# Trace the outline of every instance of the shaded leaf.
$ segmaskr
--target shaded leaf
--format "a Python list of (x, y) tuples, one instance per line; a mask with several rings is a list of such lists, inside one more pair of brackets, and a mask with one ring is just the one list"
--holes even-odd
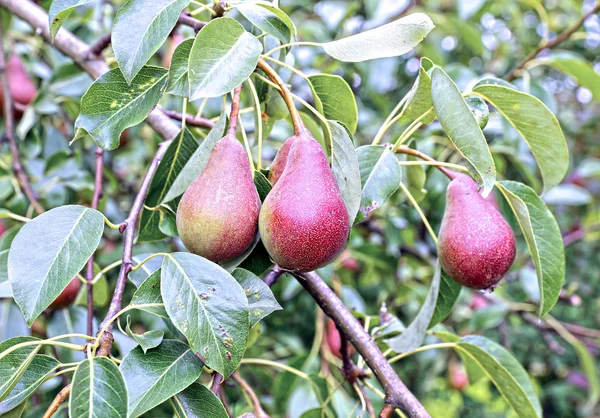
[(176, 414), (178, 418), (228, 418), (227, 412), (219, 399), (206, 387), (198, 383), (194, 383), (171, 399)]
[(341, 122), (348, 128), (351, 134), (354, 134), (357, 128), (358, 120), (358, 111), (355, 98), (351, 88), (343, 78), (337, 75), (321, 74), (308, 76), (308, 78), (314, 97), (316, 109), (328, 119)]
[(195, 39), (187, 39), (177, 46), (172, 56), (169, 71), (167, 86), (167, 93), (173, 94), (179, 96), (188, 97), (189, 93), (189, 89), (188, 68), (190, 52)]
[(53, 0), (48, 13), (50, 35), (51, 35), (52, 43), (58, 31), (63, 24), (75, 9), (78, 6), (91, 2), (93, 0)]
[(328, 121), (332, 134), (333, 147), (332, 152), (332, 170), (348, 211), (349, 217), (352, 223), (359, 209), (361, 198), (361, 190), (360, 171), (356, 152), (353, 141), (345, 127), (336, 121)]
[(126, 328), (125, 330), (127, 334), (134, 339), (146, 354), (148, 350), (156, 347), (160, 345), (162, 341), (165, 333), (161, 330), (150, 330), (142, 334), (134, 333), (131, 329), (131, 318), (128, 314), (127, 319)]
[(430, 328), (447, 318), (450, 314), (454, 305), (458, 299), (462, 290), (462, 286), (447, 276), (447, 275), (442, 269), (441, 276), (440, 287), (437, 301), (436, 302), (435, 309), (428, 327)]
[(135, 306), (135, 308), (164, 318), (168, 318), (168, 315), (164, 307), (161, 294), (161, 272), (160, 268), (156, 270), (141, 283), (139, 287), (133, 295), (130, 306)]
[[(147, 261), (140, 267), (136, 271), (131, 271), (128, 275), (129, 280), (133, 282), (136, 287), (139, 287), (142, 283), (147, 278), (153, 273), (161, 267), (163, 257), (159, 256), (151, 259)], [(134, 266), (135, 266), (154, 253), (142, 253), (142, 254), (133, 255), (132, 259)]]
[(261, 3), (253, 4), (238, 4), (237, 9), (255, 26), (278, 39), (283, 43), (289, 43), (292, 36), (296, 37), (296, 29), (294, 24), (290, 18), (281, 10), (271, 5)]
[(237, 267), (232, 273), (233, 277), (236, 279), (243, 289), (248, 300), (250, 323), (251, 328), (271, 313), (275, 311), (284, 309), (278, 303), (269, 286), (261, 279), (249, 271)]

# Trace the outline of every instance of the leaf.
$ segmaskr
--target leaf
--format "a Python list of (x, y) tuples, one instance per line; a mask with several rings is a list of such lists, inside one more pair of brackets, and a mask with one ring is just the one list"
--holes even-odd
[(245, 259), (249, 257), (253, 252), (260, 242), (260, 235), (258, 231), (252, 243), (242, 254), (231, 260), (219, 263), (220, 266), (228, 272), (232, 273), (231, 272), (242, 263), (243, 263)]
[(308, 78), (314, 97), (316, 109), (328, 119), (341, 122), (348, 128), (351, 135), (356, 132), (358, 121), (358, 111), (355, 98), (351, 88), (343, 78), (337, 75), (321, 74), (309, 76)]
[(19, 306), (29, 326), (60, 294), (75, 276), (85, 265), (98, 246), (104, 229), (104, 220), (101, 212), (81, 206), (69, 205), (53, 209), (40, 215), (23, 226), (12, 243), (8, 260), (8, 274), (15, 300)]
[(284, 12), (277, 8), (266, 4), (241, 4), (236, 7), (242, 14), (247, 19), (255, 26), (267, 33), (275, 37), (285, 44), (290, 42), (292, 36), (296, 37), (296, 28), (292, 21)]
[[(408, 94), (407, 102), (403, 111), (404, 117), (410, 120), (415, 120), (419, 117), (427, 112), (433, 107), (432, 96), (432, 85), (431, 78), (427, 71), (433, 67), (433, 63), (427, 58), (421, 58), (421, 63), (418, 76), (413, 86)], [(430, 115), (421, 120), (422, 123), (427, 125), (433, 122), (437, 116), (432, 112)]]
[(9, 249), (0, 251), (0, 298), (13, 298), (12, 289), (10, 283), (8, 279), (8, 259)]
[[(129, 280), (133, 282), (136, 287), (138, 287), (153, 273), (160, 268), (163, 258), (162, 256), (157, 256), (147, 261), (135, 271), (131, 271), (128, 276)], [(152, 253), (142, 253), (142, 254), (133, 255), (132, 260), (135, 266), (140, 263), (148, 257), (154, 254)]]
[(165, 333), (161, 330), (151, 330), (141, 334), (134, 333), (131, 329), (131, 318), (128, 314), (127, 319), (126, 328), (125, 330), (128, 335), (134, 339), (146, 354), (148, 350), (156, 347), (160, 345), (162, 341)]
[(540, 306), (539, 317), (543, 316), (550, 311), (557, 301), (564, 281), (565, 273), (565, 264), (564, 247), (560, 230), (558, 225), (552, 214), (536, 193), (526, 185), (511, 181), (498, 182), (500, 190), (507, 200), (518, 221), (524, 236), (536, 269), (540, 294)]
[(550, 66), (575, 78), (579, 85), (588, 89), (592, 92), (593, 96), (596, 101), (600, 101), (600, 75), (595, 71), (593, 66), (581, 56), (570, 51), (557, 51), (547, 58), (541, 60), (542, 63)]
[(567, 144), (559, 122), (549, 109), (538, 99), (530, 95), (508, 87), (488, 84), (489, 85), (478, 85), (473, 91), (490, 103), (513, 125), (529, 146), (538, 164), (544, 183), (544, 191), (547, 191), (561, 182), (568, 170), (569, 156)]
[(434, 312), (428, 326), (428, 329), (432, 328), (433, 326), (446, 319), (450, 314), (455, 303), (460, 295), (462, 288), (460, 284), (448, 277), (446, 273), (442, 270), (441, 275), (440, 287), (438, 297), (436, 303)]
[(422, 13), (415, 13), (368, 31), (327, 43), (322, 45), (326, 53), (336, 59), (346, 62), (359, 62), (378, 58), (393, 57), (405, 54), (421, 42), (434, 27), (430, 18)]
[(227, 411), (219, 399), (206, 387), (199, 383), (194, 383), (171, 399), (176, 414), (178, 418), (228, 418)]
[(0, 404), (0, 414), (3, 414), (13, 409), (30, 397), (35, 391), (57, 368), (61, 364), (55, 359), (45, 355), (35, 355), (30, 363), (12, 390), (4, 400)]
[(189, 386), (197, 380), (202, 373), (203, 363), (186, 344), (173, 340), (164, 340), (159, 347), (150, 350), (145, 355), (140, 347), (137, 347), (124, 357), (120, 367), (128, 392), (128, 417), (136, 417), (153, 408)]
[(261, 202), (264, 202), (264, 200), (273, 187), (271, 183), (263, 173), (259, 171), (255, 171), (254, 176), (254, 183), (257, 189)]
[(87, 4), (93, 0), (53, 0), (48, 13), (49, 24), (49, 28), (52, 42), (54, 42), (54, 38), (65, 21), (70, 16), (77, 6)]
[(483, 369), (495, 386), (520, 418), (542, 417), (541, 407), (533, 386), (526, 371), (508, 351), (498, 344), (480, 336), (466, 336), (457, 342), (457, 349), (466, 354)]
[(69, 418), (76, 418), (100, 417), (105, 418), (127, 418), (127, 391), (124, 378), (120, 370), (112, 361), (105, 357), (94, 357), (86, 359), (80, 363), (75, 372), (72, 384), (72, 390), (69, 401)]
[(248, 304), (250, 320), (250, 328), (254, 327), (258, 322), (273, 312), (284, 309), (278, 303), (269, 286), (261, 279), (249, 271), (237, 267), (232, 273), (233, 277), (236, 279), (243, 289), (248, 300)]
[(419, 312), (415, 318), (401, 334), (385, 341), (391, 349), (398, 353), (402, 353), (411, 351), (421, 346), (424, 340), (428, 326), (430, 323), (436, 307), (436, 303), (440, 289), (441, 273), (441, 269), (439, 261), (436, 266), (435, 273), (426, 299)]
[(168, 318), (168, 315), (164, 307), (161, 294), (161, 271), (160, 268), (155, 271), (142, 282), (139, 287), (133, 295), (130, 306), (135, 306), (136, 309), (144, 311), (164, 318)]
[[(87, 309), (81, 306), (73, 306), (63, 309), (54, 312), (47, 324), (47, 335), (51, 338), (67, 334), (77, 333), (82, 334), (87, 334)], [(81, 361), (87, 357), (85, 353), (64, 347), (56, 347), (57, 357), (64, 363), (77, 362)], [(82, 345), (86, 344), (88, 340), (81, 338), (70, 337), (60, 340), (66, 343)], [(96, 319), (94, 318), (92, 329), (97, 329), (98, 325)]]
[(345, 127), (336, 121), (328, 121), (332, 134), (333, 147), (332, 152), (332, 170), (348, 211), (350, 222), (354, 220), (358, 212), (360, 204), (362, 191), (361, 192), (360, 171), (357, 156), (353, 141)]
[(161, 278), (161, 293), (166, 310), (173, 323), (187, 338), (194, 352), (199, 353), (206, 359), (206, 364), (227, 378), (237, 367), (244, 353), (248, 336), (249, 323), (248, 302), (243, 289), (234, 278), (221, 267), (199, 256), (188, 253), (174, 253), (163, 260)]
[(590, 414), (600, 399), (600, 381), (599, 383), (596, 367), (596, 361), (594, 357), (587, 348), (585, 344), (580, 341), (576, 338), (567, 338), (567, 340), (573, 347), (578, 357), (580, 366), (586, 377), (588, 382), (589, 388), (588, 400), (586, 402), (583, 408), (584, 415)]
[(75, 122), (76, 133), (74, 141), (88, 133), (98, 145), (105, 150), (112, 150), (119, 146), (120, 134), (127, 128), (141, 123), (152, 109), (157, 105), (163, 94), (163, 90), (167, 80), (167, 72), (164, 68), (152, 66), (146, 66), (139, 71), (134, 79), (128, 84), (120, 70), (116, 68), (105, 73), (94, 81), (82, 98), (80, 113)]
[(167, 93), (173, 94), (178, 96), (187, 97), (189, 94), (189, 90), (188, 67), (190, 52), (195, 39), (187, 39), (177, 46), (172, 56), (169, 71), (167, 86)]
[(435, 67), (432, 73), (432, 96), (434, 108), (437, 114), (440, 124), (452, 142), (469, 163), (474, 174), (483, 185), (484, 189), (483, 195), (487, 196), (494, 186), (495, 178), (495, 165), (485, 138), (474, 116), (469, 109), (456, 85), (442, 69)]
[(389, 148), (381, 146), (368, 145), (359, 147), (356, 151), (359, 163), (362, 188), (362, 194), (360, 206), (361, 213), (357, 218), (364, 218), (368, 217), (371, 211), (382, 206), (392, 195), (399, 187), (402, 177), (402, 168), (393, 152)]
[(206, 97), (216, 97), (226, 94), (247, 79), (255, 69), (260, 55), (263, 49), (262, 44), (258, 39), (244, 29), (242, 25), (232, 18), (222, 17), (213, 20), (200, 30), (191, 49), (189, 61), (190, 100)]
[(41, 345), (32, 345), (19, 348), (5, 355), (6, 351), (19, 344), (31, 342), (40, 341), (38, 338), (30, 337), (14, 337), (0, 343), (0, 402), (8, 396), (27, 369), (40, 349)]
[(486, 126), (489, 120), (489, 109), (485, 101), (478, 96), (465, 96), (465, 102), (469, 107), (470, 110), (473, 114), (480, 128), (483, 130)]
[(222, 138), (224, 133), (227, 118), (225, 113), (223, 113), (202, 143), (197, 148), (190, 158), (186, 162), (173, 182), (166, 195), (161, 201), (168, 202), (183, 194), (189, 186), (202, 172), (210, 156), (212, 150), (216, 142)]
[(128, 0), (119, 10), (114, 18), (111, 40), (115, 58), (127, 82), (131, 83), (138, 73), (165, 41), (177, 22), (181, 12), (189, 4), (190, 0)]

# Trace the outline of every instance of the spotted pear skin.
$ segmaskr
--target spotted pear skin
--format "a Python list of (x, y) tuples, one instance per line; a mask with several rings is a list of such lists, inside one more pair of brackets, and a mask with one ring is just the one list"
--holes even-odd
[(263, 243), (274, 262), (284, 268), (300, 272), (312, 271), (322, 267), (334, 260), (344, 248), (349, 235), (350, 223), (347, 210), (326, 156), (321, 146), (307, 131), (303, 132), (293, 140), (288, 159), (282, 174), (263, 203), (259, 219), (259, 229)]
[(252, 178), (252, 174), (247, 154), (243, 146), (232, 134), (228, 134), (216, 143), (203, 171), (186, 190), (178, 206), (176, 221), (178, 231), (184, 244), (189, 251), (217, 263), (229, 261), (243, 254), (253, 242), (257, 234), (260, 205), (260, 199)]
[(479, 194), (476, 182), (470, 177), (462, 173), (456, 175), (455, 179), (451, 181), (446, 193), (446, 207), (439, 234), (438, 250), (440, 263), (445, 272), (454, 280), (464, 286), (475, 289), (486, 289), (493, 288), (504, 276), (512, 264), (516, 254), (516, 247), (514, 235), (509, 225), (492, 203), (485, 199)]

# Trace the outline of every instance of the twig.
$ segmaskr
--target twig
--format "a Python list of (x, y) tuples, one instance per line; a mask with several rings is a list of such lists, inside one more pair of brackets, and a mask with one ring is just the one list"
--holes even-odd
[(45, 412), (42, 418), (50, 418), (57, 410), (62, 403), (69, 397), (71, 390), (71, 383), (62, 389), (56, 396), (48, 408)]
[(85, 58), (89, 60), (94, 59), (98, 59), (101, 55), (104, 50), (110, 45), (111, 41), (111, 32), (102, 36), (94, 43), (90, 46), (88, 50)]
[(300, 117), (299, 113), (294, 104), (294, 99), (289, 89), (285, 83), (277, 73), (263, 58), (259, 58), (257, 67), (264, 71), (270, 80), (279, 86), (280, 90), (279, 91), (290, 113), (294, 129), (294, 134), (299, 135), (305, 127)]
[(229, 126), (228, 130), (228, 134), (235, 136), (239, 116), (240, 106), (240, 102), (241, 84), (234, 89), (231, 109)]
[(279, 268), (280, 267), (276, 265), (265, 275), (264, 280), (264, 282), (270, 287), (271, 287), (276, 283), (278, 279), (283, 273), (283, 271)]
[[(186, 125), (189, 126), (208, 128), (214, 127), (215, 123), (209, 119), (193, 116), (195, 115), (186, 114), (185, 117)], [(169, 110), (162, 109), (163, 113), (172, 119), (182, 121), (183, 115), (177, 111)]]
[(379, 418), (388, 418), (392, 416), (395, 410), (395, 408), (393, 405), (387, 404), (383, 407), (383, 408), (379, 415)]
[(329, 317), (333, 319), (341, 333), (347, 337), (350, 343), (352, 343), (370, 368), (385, 391), (385, 400), (386, 406), (383, 411), (390, 409), (392, 413), (397, 406), (411, 418), (417, 418), (430, 417), (426, 410), (400, 379), (374, 341), (343, 303), (319, 276), (313, 272), (308, 273), (296, 273), (295, 275), (301, 285), (310, 293), (317, 303)]
[(212, 376), (211, 384), (210, 389), (213, 393), (213, 394), (217, 395), (219, 392), (221, 388), (221, 383), (223, 379), (222, 375), (216, 372), (214, 372)]
[[(91, 336), (93, 333), (93, 291), (94, 269), (94, 256), (93, 253), (88, 261), (86, 270), (87, 290), (87, 334)], [(97, 209), (103, 193), (102, 189), (103, 187), (103, 175), (104, 153), (103, 149), (97, 146), (96, 151), (96, 161), (95, 174), (94, 191), (91, 206), (93, 209)]]
[[(44, 210), (37, 199), (36, 195), (23, 168), (20, 157), (19, 148), (14, 133), (14, 118), (13, 107), (14, 103), (11, 95), (6, 67), (4, 45), (4, 38), (0, 38), (0, 75), (4, 100), (4, 120), (5, 130), (4, 135), (9, 145), (12, 156), (12, 165), (14, 173), (26, 196), (38, 214), (44, 213)], [(0, 34), (3, 33), (2, 23), (0, 21)]]
[(182, 12), (178, 20), (178, 23), (181, 24), (191, 27), (195, 30), (197, 34), (207, 23), (198, 20), (189, 15), (184, 12)]
[(570, 27), (551, 41), (545, 42), (538, 46), (538, 48), (533, 51), (503, 78), (507, 81), (512, 81), (525, 66), (529, 62), (535, 58), (542, 51), (546, 49), (551, 49), (559, 45), (566, 40), (582, 26), (586, 19), (600, 10), (600, 1), (597, 1), (594, 7), (589, 12), (585, 14)]
[[(407, 146), (400, 146), (394, 151), (397, 153), (405, 154), (414, 156), (426, 161), (437, 163), (438, 161), (428, 155), (413, 149)], [(442, 166), (435, 166), (451, 180), (455, 179), (455, 173)]]
[[(108, 311), (104, 320), (100, 325), (99, 329), (102, 329), (108, 322), (112, 318), (121, 310), (122, 299), (128, 275), (132, 267), (132, 251), (135, 238), (136, 224), (152, 179), (171, 141), (169, 140), (161, 143), (145, 175), (128, 216), (125, 221), (121, 224), (120, 233), (125, 232), (123, 254), (122, 261), (116, 286)], [(100, 338), (97, 355), (109, 356), (113, 341), (112, 332), (113, 324), (110, 324)]]
[(361, 393), (366, 405), (366, 409), (370, 417), (374, 418), (375, 417), (375, 413), (373, 405), (363, 385), (357, 384), (358, 389)]
[(339, 328), (338, 329), (340, 336), (340, 352), (342, 356), (342, 372), (346, 380), (352, 385), (353, 385), (357, 382), (358, 378), (366, 376), (363, 370), (354, 363), (352, 359), (352, 355), (350, 351), (350, 346), (348, 340)]
[(233, 379), (238, 383), (251, 399), (253, 406), (254, 413), (257, 418), (269, 418), (269, 415), (264, 411), (256, 394), (248, 383), (235, 371), (232, 375)]
[(228, 417), (233, 418), (234, 416), (232, 412), (229, 404), (226, 397), (225, 391), (223, 386), (222, 385), (219, 391), (219, 397), (222, 403), (225, 408)]

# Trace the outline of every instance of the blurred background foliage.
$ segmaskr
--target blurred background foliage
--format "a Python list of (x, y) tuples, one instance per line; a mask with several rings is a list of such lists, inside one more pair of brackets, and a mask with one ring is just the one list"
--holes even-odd
[[(572, 164), (565, 182), (544, 196), (565, 235), (567, 268), (564, 291), (551, 316), (567, 325), (576, 342), (520, 310), (527, 302), (536, 301), (536, 279), (522, 236), (518, 236), (518, 258), (508, 275), (492, 295), (483, 295), (465, 288), (445, 326), (459, 334), (482, 334), (506, 346), (529, 372), (539, 390), (545, 417), (599, 417), (596, 365), (600, 346), (600, 232), (600, 106), (592, 90), (579, 85), (575, 79), (547, 66), (537, 66), (514, 83), (538, 97), (557, 115), (568, 141)], [(326, 42), (389, 22), (407, 12), (424, 11), (437, 26), (416, 49), (401, 57), (353, 64), (337, 62), (314, 47), (295, 47), (287, 62), (307, 74), (326, 73), (341, 75), (351, 86), (357, 99), (360, 120), (355, 138), (356, 146), (369, 143), (389, 113), (411, 87), (419, 68), (419, 58), (425, 56), (443, 67), (463, 90), (485, 75), (504, 76), (544, 39), (553, 39), (593, 6), (595, 1), (563, 0), (426, 0), (417, 2), (401, 0), (333, 0), (327, 1), (281, 0), (280, 7), (288, 13), (299, 29), (299, 40)], [(21, 56), (41, 91), (17, 125), (26, 166), (46, 208), (72, 203), (89, 204), (93, 188), (94, 147), (90, 139), (68, 146), (81, 97), (92, 80), (34, 34), (26, 24), (13, 17), (10, 25), (11, 49)], [(359, 316), (369, 315), (371, 327), (375, 325), (381, 307), (408, 324), (423, 303), (432, 275), (436, 250), (419, 217), (400, 191), (352, 232), (349, 248), (337, 262), (321, 272)], [(464, 366), (452, 351), (423, 352), (394, 364), (397, 371), (434, 417), (509, 417), (514, 415), (494, 387), (485, 379), (467, 383)], [(285, 311), (273, 313), (260, 325), (246, 356), (278, 360), (316, 374), (322, 368), (338, 376), (340, 361), (320, 348), (325, 325), (311, 298), (294, 281), (283, 277), (273, 289)], [(160, 140), (149, 127), (142, 124), (123, 133), (120, 149), (106, 154), (105, 186), (100, 208), (113, 222), (125, 218), (135, 190)], [(494, 111), (484, 132), (491, 145), (499, 176), (522, 181), (542, 190), (534, 159), (519, 135)], [(241, 371), (270, 409), (295, 418), (311, 407), (312, 399), (305, 383), (295, 382), (292, 375), (271, 368), (243, 365)], [(437, 232), (443, 212), (447, 179), (432, 167), (404, 166), (406, 182)], [(64, 24), (89, 44), (107, 32), (121, 0), (93, 2), (81, 8)], [(560, 48), (582, 56), (600, 73), (600, 16), (594, 15)], [(268, 162), (291, 131), (289, 123), (275, 121), (287, 116), (277, 96), (272, 96), (263, 110), (268, 137), (263, 157)], [(460, 162), (437, 122), (414, 135), (413, 145), (441, 161)], [(0, 205), (25, 216), (30, 210), (10, 175), (10, 158), (5, 146), (0, 155)], [(42, 332), (47, 321), (49, 334), (85, 328), (82, 307), (74, 307), (41, 320), (32, 332)], [(6, 299), (0, 308), (0, 340), (29, 333), (16, 307)], [(120, 258), (122, 249), (118, 232), (109, 230), (96, 260), (103, 267)], [(340, 416), (361, 412), (353, 394), (339, 391), (333, 399)], [(176, 237), (157, 242), (137, 244), (136, 254), (183, 248)], [(311, 90), (302, 78), (280, 69), (296, 93), (312, 103)], [(116, 274), (114, 269), (95, 291), (99, 311), (106, 305)], [(158, 318), (138, 312), (133, 315), (136, 330), (166, 328)], [(19, 225), (4, 220), (0, 251), (7, 248)], [(245, 403), (237, 388), (226, 389), (236, 412), (244, 412)], [(207, 102), (202, 115), (215, 118), (221, 112), (222, 100), (216, 99)], [(125, 353), (136, 343), (117, 331), (118, 348)], [(388, 132), (383, 142), (393, 142), (406, 126), (400, 123)], [(173, 49), (167, 43), (153, 62), (159, 66)], [(254, 131), (252, 113), (242, 116), (248, 133)], [(173, 98), (165, 98), (163, 106), (179, 110), (181, 103)], [(194, 35), (188, 28), (178, 27), (176, 33), (189, 37)], [(110, 48), (105, 57), (115, 66)], [(60, 382), (49, 381), (47, 391)], [(199, 138), (207, 132), (194, 129)], [(556, 53), (543, 50), (540, 57)], [(515, 233), (520, 230), (512, 218)], [(505, 206), (498, 194), (497, 204)]]

